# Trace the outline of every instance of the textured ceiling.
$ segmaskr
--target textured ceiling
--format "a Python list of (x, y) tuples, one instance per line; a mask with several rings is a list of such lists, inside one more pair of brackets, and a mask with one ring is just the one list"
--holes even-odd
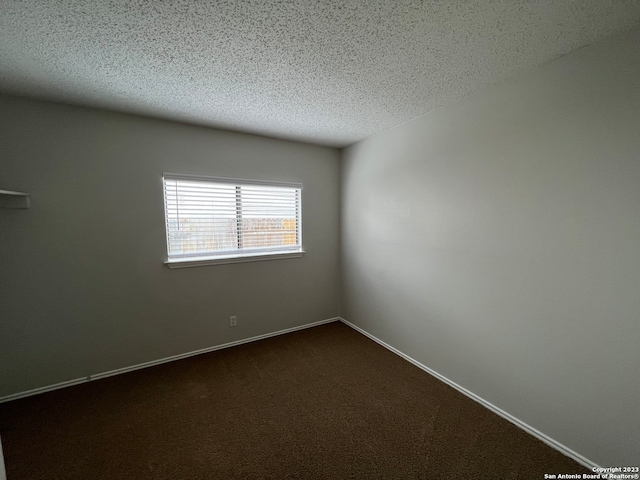
[(127, 112), (340, 147), (423, 114), (447, 102), (640, 22), (640, 0), (511, 0), (495, 1), (321, 0), (172, 1), (150, 0), (1, 0), (0, 5), (0, 91)]

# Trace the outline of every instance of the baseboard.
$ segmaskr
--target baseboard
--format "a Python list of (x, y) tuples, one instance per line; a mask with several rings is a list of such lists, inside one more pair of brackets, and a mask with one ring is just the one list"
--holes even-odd
[[(0, 398), (0, 403), (31, 396), (91, 381), (137, 370), (227, 348), (305, 329), (336, 321), (340, 321), (357, 331), (426, 372), (457, 390), (556, 450), (589, 469), (599, 468), (599, 465), (567, 447), (496, 406), (419, 362), (369, 333), (361, 328), (341, 317), (335, 317), (316, 322), (231, 342), (164, 358), (131, 366), (100, 373), (5, 396)], [(4, 471), (4, 462), (0, 442), (0, 480), (5, 480)]]
[(590, 470), (594, 468), (600, 468), (597, 464), (529, 425), (477, 395), (461, 386), (444, 376), (440, 374), (400, 351), (347, 320), (340, 318), (340, 321), (413, 364), (419, 368), (452, 387), (460, 392), (508, 421), (561, 453), (577, 462)]
[(328, 319), (252, 337), (193, 351), (164, 358), (100, 373), (89, 375), (88, 376), (30, 390), (8, 395), (0, 398), (0, 403), (31, 396), (95, 380), (129, 372), (165, 363), (179, 360), (193, 356), (207, 353), (222, 349), (231, 347), (268, 338), (341, 320), (339, 316)]

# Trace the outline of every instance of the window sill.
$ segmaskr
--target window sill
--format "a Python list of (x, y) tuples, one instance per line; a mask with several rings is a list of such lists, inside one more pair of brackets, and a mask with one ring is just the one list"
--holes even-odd
[(282, 259), (303, 257), (304, 251), (293, 251), (291, 252), (265, 253), (249, 254), (229, 256), (214, 256), (190, 257), (175, 259), (169, 259), (164, 262), (168, 267), (172, 269), (224, 264), (249, 262)]

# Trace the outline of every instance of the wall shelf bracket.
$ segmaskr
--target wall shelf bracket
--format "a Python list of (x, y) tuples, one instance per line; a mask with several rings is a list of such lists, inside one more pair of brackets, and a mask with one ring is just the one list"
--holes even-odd
[(0, 208), (9, 209), (28, 209), (30, 206), (30, 194), (22, 192), (18, 192), (5, 190), (0, 190)]

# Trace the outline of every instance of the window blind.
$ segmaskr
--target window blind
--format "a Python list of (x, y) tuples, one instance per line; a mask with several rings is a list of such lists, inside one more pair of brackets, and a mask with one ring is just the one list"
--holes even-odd
[(163, 176), (168, 258), (173, 259), (195, 257), (223, 257), (301, 251), (301, 185), (208, 177), (195, 177), (166, 174)]

